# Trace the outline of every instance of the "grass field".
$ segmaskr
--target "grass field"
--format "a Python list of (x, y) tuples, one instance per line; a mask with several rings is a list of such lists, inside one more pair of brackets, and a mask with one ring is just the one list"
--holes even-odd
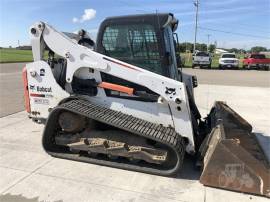
[[(0, 63), (4, 63), (21, 62), (29, 62), (33, 61), (32, 52), (31, 50), (19, 50), (15, 49), (5, 48), (4, 49), (0, 49)], [(190, 68), (192, 65), (192, 54), (190, 53), (181, 53), (181, 58), (182, 56), (185, 60), (185, 67), (186, 67)], [(218, 61), (220, 56), (218, 55), (214, 55), (214, 56), (212, 59), (212, 67), (210, 68), (218, 68)], [(236, 56), (240, 59), (239, 67), (241, 68), (242, 66), (242, 60), (244, 57), (244, 55), (240, 55), (240, 54)], [(47, 58), (47, 50), (44, 55), (45, 55), (45, 58)]]
[(32, 51), (30, 50), (21, 50), (5, 48), (4, 49), (0, 49), (0, 63), (18, 62), (29, 62), (33, 60), (32, 53)]

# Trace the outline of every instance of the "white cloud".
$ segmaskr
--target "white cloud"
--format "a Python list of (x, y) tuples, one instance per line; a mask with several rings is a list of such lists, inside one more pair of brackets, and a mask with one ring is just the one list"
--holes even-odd
[(84, 11), (84, 15), (82, 17), (83, 22), (84, 21), (91, 20), (91, 19), (95, 18), (96, 12), (96, 10), (92, 9), (85, 9)]
[(86, 9), (85, 8), (84, 13), (80, 18), (75, 17), (71, 20), (75, 23), (79, 23), (78, 22), (82, 23), (84, 22), (92, 19), (95, 18), (96, 14), (96, 10), (92, 9)]
[(75, 17), (71, 20), (75, 23), (78, 22), (78, 18)]

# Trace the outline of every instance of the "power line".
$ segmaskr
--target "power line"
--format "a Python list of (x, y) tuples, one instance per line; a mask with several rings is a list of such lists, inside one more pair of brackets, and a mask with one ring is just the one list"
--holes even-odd
[[(235, 24), (238, 26), (246, 27), (250, 27), (248, 28), (252, 27), (257, 29), (257, 31), (256, 29), (257, 33), (259, 28), (261, 30), (260, 32), (266, 33), (270, 33), (270, 29), (269, 25), (267, 30), (267, 25), (266, 27), (264, 26), (265, 27), (261, 26), (252, 24), (240, 23)], [(196, 2), (197, 1), (193, 0), (194, 5), (196, 6)], [(264, 38), (268, 38), (270, 37), (265, 37), (261, 36)], [(257, 37), (256, 35), (255, 37)], [(260, 35), (259, 37), (261, 37)]]
[[(257, 34), (270, 35), (270, 32), (266, 29), (262, 30), (261, 28), (261, 30), (256, 28), (256, 32)], [(241, 27), (246, 27), (248, 26), (244, 26), (241, 24), (237, 24), (239, 23), (236, 24), (238, 28)], [(231, 30), (236, 29), (234, 27), (230, 27)], [(213, 24), (211, 23), (206, 23), (209, 24)]]
[[(250, 29), (250, 27), (263, 30), (263, 31), (267, 30), (267, 26), (265, 26), (265, 27), (252, 24), (238, 23), (236, 24), (238, 25), (246, 27), (249, 27)], [(270, 27), (268, 27), (268, 30), (270, 30)]]
[(202, 27), (199, 26), (198, 28), (204, 30), (219, 32), (228, 34), (237, 35), (250, 37), (257, 38), (270, 39), (270, 37), (267, 37), (255, 35), (240, 33), (227, 31), (215, 29), (212, 28)]

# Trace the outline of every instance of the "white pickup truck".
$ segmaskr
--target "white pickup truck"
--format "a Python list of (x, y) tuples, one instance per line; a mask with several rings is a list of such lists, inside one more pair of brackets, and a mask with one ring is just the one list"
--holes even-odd
[(235, 53), (223, 53), (220, 58), (219, 61), (219, 68), (222, 69), (226, 68), (233, 69), (238, 69), (239, 67), (239, 58), (238, 60)]
[(201, 67), (199, 68), (204, 67), (211, 68), (211, 64), (212, 60), (210, 54), (208, 52), (198, 51), (197, 52), (196, 51), (194, 55), (193, 53), (192, 68), (193, 68), (197, 66)]

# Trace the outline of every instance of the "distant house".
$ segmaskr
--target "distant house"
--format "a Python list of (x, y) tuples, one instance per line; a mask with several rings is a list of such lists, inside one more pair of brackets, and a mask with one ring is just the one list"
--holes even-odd
[(229, 52), (223, 49), (217, 48), (215, 50), (215, 54), (220, 54), (227, 53)]
[(16, 47), (16, 49), (21, 50), (32, 50), (32, 47), (30, 46), (24, 45), (26, 46), (20, 46)]
[(269, 57), (270, 55), (270, 51), (261, 51), (260, 54), (264, 54)]

